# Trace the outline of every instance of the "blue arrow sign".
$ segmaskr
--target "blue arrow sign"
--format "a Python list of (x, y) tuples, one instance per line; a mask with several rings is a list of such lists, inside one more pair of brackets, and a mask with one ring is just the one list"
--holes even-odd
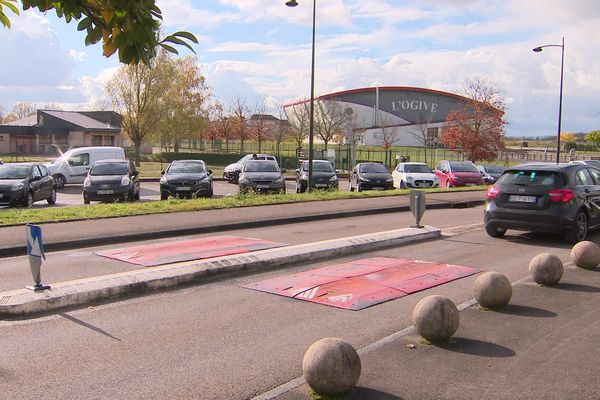
[(27, 237), (27, 254), (30, 256), (42, 258), (45, 260), (45, 256), (43, 248), (42, 233), (41, 227), (34, 225), (28, 224), (26, 225)]

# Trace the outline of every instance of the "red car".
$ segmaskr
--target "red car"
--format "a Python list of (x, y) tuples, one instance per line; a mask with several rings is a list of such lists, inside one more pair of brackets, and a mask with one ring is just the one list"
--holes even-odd
[(468, 161), (455, 161), (441, 160), (434, 171), (439, 182), (439, 187), (447, 187), (468, 186), (483, 185), (483, 178), (480, 172), (472, 162)]

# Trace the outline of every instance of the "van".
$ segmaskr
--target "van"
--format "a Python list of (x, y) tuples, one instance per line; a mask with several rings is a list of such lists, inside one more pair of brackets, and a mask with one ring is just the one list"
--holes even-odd
[(91, 166), (95, 161), (107, 159), (120, 159), (125, 160), (126, 158), (124, 149), (120, 147), (101, 146), (95, 147), (81, 147), (71, 149), (64, 153), (58, 158), (47, 165), (51, 175), (55, 178), (55, 187), (62, 188), (66, 184), (81, 184), (86, 177)]

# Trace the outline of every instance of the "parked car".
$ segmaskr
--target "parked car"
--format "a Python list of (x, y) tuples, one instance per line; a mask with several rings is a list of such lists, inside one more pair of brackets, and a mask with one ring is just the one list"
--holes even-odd
[(398, 164), (392, 173), (393, 181), (393, 186), (400, 189), (405, 188), (439, 187), (438, 179), (430, 167), (426, 163), (408, 162), (404, 162)]
[(86, 147), (74, 148), (67, 151), (50, 163), (46, 164), (50, 173), (55, 178), (56, 187), (60, 189), (66, 184), (81, 184), (87, 176), (89, 169), (94, 162), (105, 159), (116, 159), (125, 160), (126, 156), (123, 148), (110, 146), (95, 146), (93, 147)]
[(111, 159), (113, 160), (101, 160), (93, 163), (83, 184), (83, 196), (84, 204), (88, 204), (92, 201), (112, 202), (118, 200), (123, 201), (127, 200), (130, 201), (139, 200), (140, 196), (140, 186), (138, 173), (130, 160)]
[(393, 189), (393, 177), (386, 167), (382, 163), (374, 162), (365, 162), (356, 164), (350, 175), (350, 192), (355, 190), (359, 192), (365, 190), (388, 190)]
[(34, 202), (46, 199), (49, 205), (55, 204), (56, 200), (56, 190), (54, 180), (47, 169), (45, 165), (34, 163), (7, 163), (0, 165), (0, 205), (19, 206), (32, 207)]
[[(327, 160), (312, 160), (312, 176), (311, 187), (318, 189), (339, 189), (339, 182), (337, 174), (339, 172), (334, 169), (332, 164)], [(308, 187), (309, 169), (309, 161), (303, 161), (300, 168), (296, 169), (296, 193), (302, 193), (306, 191)]]
[(191, 197), (195, 196), (200, 197), (212, 197), (213, 193), (213, 187), (212, 170), (206, 168), (204, 161), (200, 160), (175, 160), (165, 170), (161, 171), (160, 186), (160, 192), (161, 200), (165, 200), (170, 196)]
[(586, 165), (592, 166), (600, 169), (600, 160), (579, 160), (575, 161), (572, 162), (576, 163), (582, 163)]
[(441, 187), (475, 186), (483, 184), (483, 178), (473, 162), (469, 161), (455, 161), (441, 160), (436, 167), (435, 172), (438, 179), (440, 188)]
[(507, 169), (495, 184), (487, 189), (487, 205), (484, 218), (486, 232), (493, 237), (502, 237), (508, 229), (549, 232), (564, 235), (565, 240), (572, 244), (586, 239), (589, 230), (597, 228), (600, 224), (600, 170), (580, 163), (570, 164), (526, 164)]
[(491, 184), (495, 183), (505, 170), (503, 166), (491, 164), (486, 164), (482, 165), (478, 165), (476, 166), (483, 178), (485, 184)]
[(235, 163), (230, 164), (225, 167), (223, 174), (223, 178), (231, 183), (238, 183), (239, 176), (243, 169), (246, 162), (250, 160), (266, 160), (278, 162), (274, 156), (266, 154), (248, 154), (240, 159)]
[(280, 169), (277, 162), (273, 160), (250, 160), (245, 163), (242, 171), (239, 177), (239, 187), (240, 193), (246, 193), (250, 191), (258, 193), (286, 193), (285, 179), (283, 175), (286, 171), (285, 169)]

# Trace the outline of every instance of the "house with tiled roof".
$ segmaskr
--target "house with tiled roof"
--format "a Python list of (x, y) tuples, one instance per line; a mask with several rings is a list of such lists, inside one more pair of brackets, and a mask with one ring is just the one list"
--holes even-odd
[(121, 115), (111, 111), (84, 111), (80, 112), (45, 110), (37, 110), (36, 114), (16, 121), (0, 124), (0, 154), (33, 154), (56, 155), (59, 149), (63, 151), (70, 148), (88, 146), (116, 146), (123, 147), (124, 139), (121, 133)]

